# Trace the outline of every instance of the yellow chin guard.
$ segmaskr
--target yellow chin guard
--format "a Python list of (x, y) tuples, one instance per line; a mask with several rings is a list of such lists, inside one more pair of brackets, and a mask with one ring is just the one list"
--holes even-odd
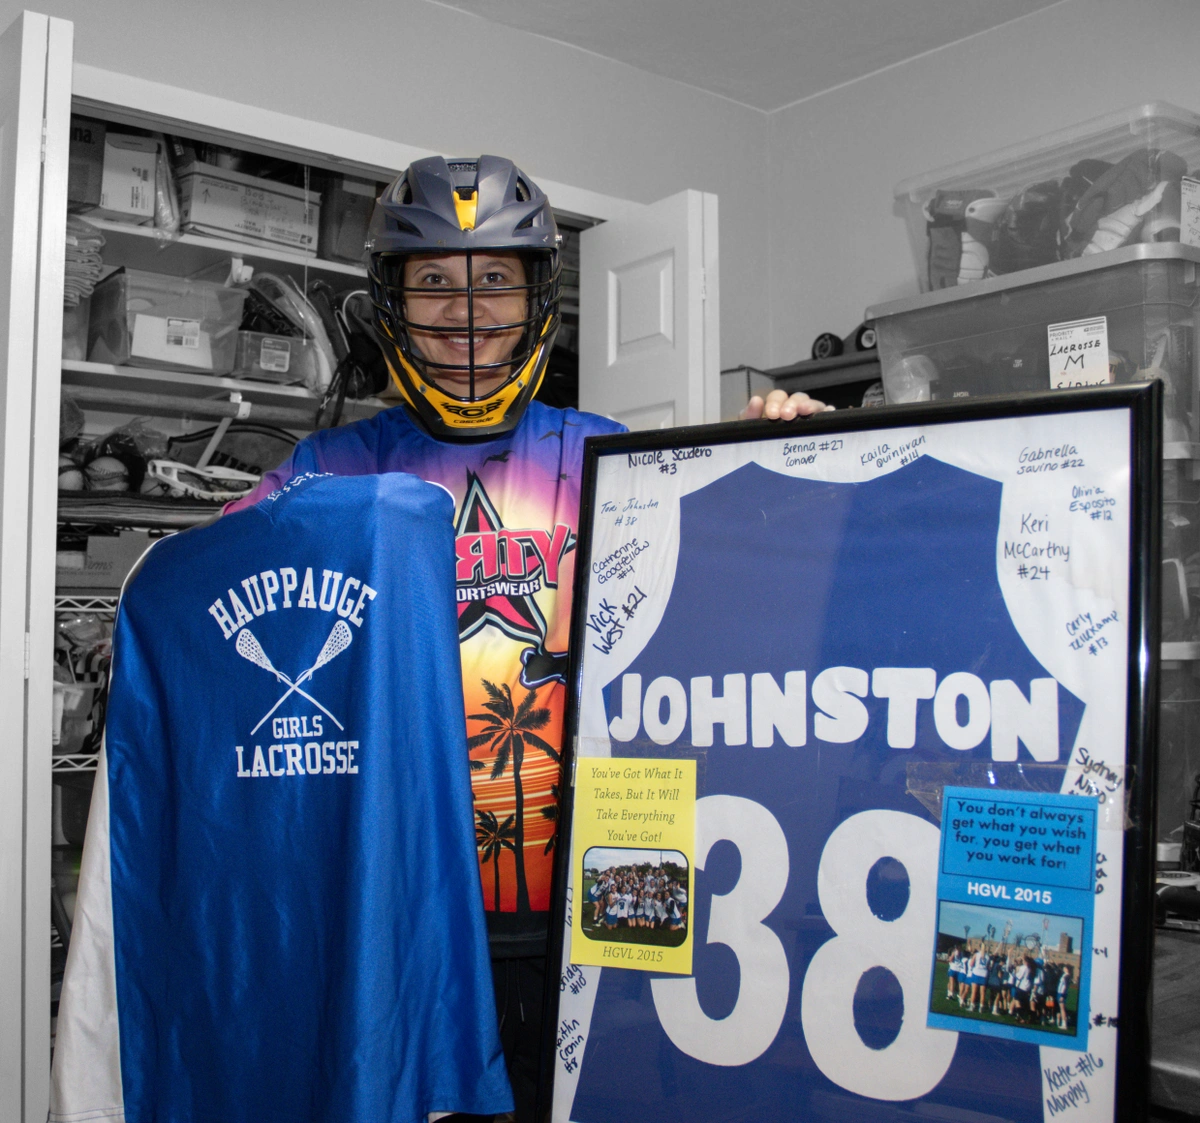
[[(403, 398), (420, 418), (430, 409), (435, 412), (443, 425), (467, 435), (474, 433), (482, 435), (489, 429), (501, 428), (510, 410), (519, 401), (528, 402), (536, 393), (544, 376), (545, 364), (542, 359), (546, 343), (544, 330), (543, 338), (517, 376), (487, 397), (473, 402), (465, 402), (446, 393), (418, 372), (396, 348), (385, 357), (392, 380)], [(400, 364), (410, 380), (409, 386), (397, 371), (392, 359)], [(527, 391), (531, 377), (536, 377), (536, 385)]]

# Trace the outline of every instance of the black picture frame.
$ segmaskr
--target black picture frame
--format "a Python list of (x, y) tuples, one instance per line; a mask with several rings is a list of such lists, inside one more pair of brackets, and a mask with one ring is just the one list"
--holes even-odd
[(827, 413), (789, 423), (746, 421), (590, 438), (585, 445), (564, 732), (562, 797), (551, 906), (543, 1024), (544, 1028), (537, 1119), (548, 1120), (551, 1115), (569, 871), (572, 849), (573, 775), (578, 728), (591, 551), (594, 534), (597, 473), (603, 457), (688, 447), (771, 441), (790, 436), (822, 438), (844, 433), (1123, 408), (1129, 413), (1130, 457), (1129, 641), (1126, 788), (1119, 994), (1120, 1007), (1114, 1120), (1143, 1118), (1148, 1108), (1153, 938), (1155, 781), (1160, 635), (1162, 388), (1158, 381), (1128, 385)]

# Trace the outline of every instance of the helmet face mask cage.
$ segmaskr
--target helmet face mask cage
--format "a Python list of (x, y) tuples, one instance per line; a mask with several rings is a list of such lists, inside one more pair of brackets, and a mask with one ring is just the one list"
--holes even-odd
[[(514, 254), (511, 248), (459, 250), (444, 254), (392, 252), (376, 254), (370, 279), (377, 332), (393, 347), (402, 363), (450, 399), (469, 404), (485, 401), (519, 380), (540, 379), (542, 362), (535, 371), (526, 369), (541, 347), (547, 354), (559, 325), (560, 265), (556, 251), (515, 251), (521, 262), (524, 282), (515, 284), (482, 284), (476, 276), (476, 262), (493, 254)], [(412, 259), (463, 255), (467, 282), (465, 287), (405, 285), (405, 268)], [(423, 353), (421, 337), (467, 338), (469, 346), (462, 362), (451, 362)], [(491, 315), (480, 316), (480, 306), (519, 293), (524, 297), (524, 315), (494, 323)], [(486, 344), (490, 335), (520, 333), (511, 350), (488, 362), (477, 361), (477, 354)], [(465, 319), (455, 323), (426, 323), (435, 309), (461, 298), (465, 306)]]
[[(378, 198), (368, 234), (369, 274), (375, 329), (393, 378), (407, 406), (431, 435), (450, 440), (487, 439), (515, 429), (541, 383), (560, 322), (559, 234), (546, 194), (508, 159), (486, 155), (468, 161), (429, 157), (414, 162)], [(422, 274), (420, 267), (405, 269), (423, 260), (434, 264), (438, 275)], [(523, 274), (510, 268), (514, 256), (520, 260)], [(504, 267), (487, 262), (488, 257), (506, 259)]]

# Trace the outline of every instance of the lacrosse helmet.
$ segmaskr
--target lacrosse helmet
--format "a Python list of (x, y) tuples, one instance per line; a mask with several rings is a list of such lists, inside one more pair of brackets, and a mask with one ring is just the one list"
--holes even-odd
[[(559, 324), (560, 286), (559, 234), (548, 199), (538, 186), (508, 159), (484, 155), (475, 160), (448, 160), (436, 156), (416, 161), (389, 186), (377, 201), (368, 234), (369, 278), (375, 329), (393, 379), (406, 402), (432, 436), (451, 439), (490, 438), (514, 429), (542, 381)], [(442, 284), (436, 295), (459, 306), (457, 322), (428, 323), (429, 290), (406, 286), (405, 264), (416, 256), (440, 257), (465, 254), (464, 287)], [(492, 253), (517, 254), (525, 275), (516, 283), (490, 284), (480, 273), (480, 259)], [(485, 312), (489, 302), (505, 295), (521, 294), (523, 311), (499, 324)], [(477, 356), (493, 333), (517, 337), (511, 352), (483, 361)], [(423, 353), (421, 341), (440, 339), (465, 348), (446, 356), (449, 347), (426, 346), (442, 356)]]

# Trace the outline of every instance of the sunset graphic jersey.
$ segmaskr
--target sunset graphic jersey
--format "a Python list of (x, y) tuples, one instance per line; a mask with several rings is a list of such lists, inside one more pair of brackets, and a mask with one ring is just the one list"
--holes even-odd
[(566, 664), (584, 438), (624, 431), (619, 423), (573, 410), (555, 410), (534, 401), (515, 431), (490, 442), (446, 443), (430, 438), (400, 406), (339, 429), (318, 431), (297, 445), (290, 459), (266, 476), (254, 493), (226, 509), (246, 507), (305, 471), (355, 475), (404, 471), (446, 488), (454, 498), (456, 515), (456, 596), (480, 871), (493, 951), (503, 954), (539, 954), (545, 934), (557, 826)]

